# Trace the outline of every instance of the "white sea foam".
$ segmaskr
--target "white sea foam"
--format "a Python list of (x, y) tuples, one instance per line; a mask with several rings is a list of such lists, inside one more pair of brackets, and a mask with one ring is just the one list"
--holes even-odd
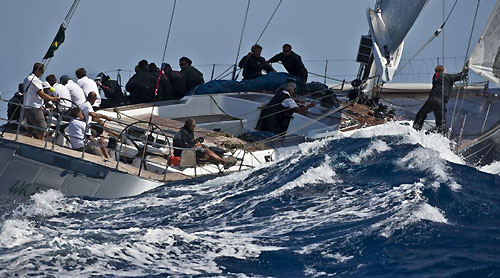
[(411, 122), (400, 122), (389, 122), (384, 124), (365, 128), (344, 133), (346, 137), (359, 138), (371, 138), (375, 136), (385, 136), (402, 135), (404, 140), (400, 143), (418, 144), (425, 148), (431, 149), (437, 151), (442, 159), (459, 164), (465, 164), (462, 159), (451, 151), (450, 146), (451, 142), (446, 138), (439, 134), (427, 134), (423, 131), (418, 132), (411, 127)]
[(283, 186), (274, 191), (269, 194), (270, 197), (276, 197), (281, 195), (285, 192), (293, 189), (299, 187), (303, 187), (306, 185), (312, 185), (320, 183), (323, 184), (334, 184), (340, 182), (339, 178), (335, 180), (334, 178), (336, 174), (331, 165), (331, 158), (326, 154), (325, 160), (320, 166), (309, 169), (299, 177), (293, 181), (289, 182)]
[(480, 167), (479, 170), (484, 172), (492, 174), (496, 174), (496, 175), (500, 174), (500, 161), (496, 161), (492, 163), (491, 164)]
[(444, 215), (443, 214), (439, 209), (432, 206), (426, 203), (422, 204), (421, 204), (419, 209), (412, 214), (419, 220), (428, 220), (434, 222), (447, 224), (448, 222)]
[(39, 240), (43, 238), (41, 234), (39, 234), (28, 220), (20, 219), (10, 219), (4, 221), (1, 227), (0, 232), (0, 247), (7, 248), (12, 248), (34, 240)]
[(411, 152), (401, 159), (401, 161), (397, 162), (398, 166), (405, 168), (416, 169), (422, 170), (431, 173), (437, 179), (431, 185), (435, 188), (439, 187), (441, 183), (447, 183), (450, 188), (456, 191), (461, 189), (461, 186), (452, 179), (447, 173), (448, 167), (443, 159), (440, 157), (438, 152), (430, 149), (419, 148)]
[(364, 160), (375, 155), (375, 154), (380, 153), (387, 151), (391, 149), (387, 144), (387, 143), (382, 140), (376, 140), (371, 142), (369, 146), (367, 148), (360, 151), (359, 154), (351, 155), (349, 158), (349, 160), (355, 163), (359, 163)]

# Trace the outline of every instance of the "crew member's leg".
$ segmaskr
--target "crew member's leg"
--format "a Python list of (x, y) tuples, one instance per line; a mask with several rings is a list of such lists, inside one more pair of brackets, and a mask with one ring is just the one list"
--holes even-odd
[(424, 122), (428, 113), (429, 113), (434, 110), (432, 108), (432, 101), (428, 99), (424, 104), (420, 110), (418, 112), (414, 121), (413, 128), (419, 131), (421, 130)]
[(436, 126), (436, 131), (437, 133), (441, 133), (444, 131), (446, 131), (446, 103), (444, 107), (444, 113), (443, 111), (443, 107), (441, 103), (436, 103), (435, 107), (433, 113), (434, 111)]

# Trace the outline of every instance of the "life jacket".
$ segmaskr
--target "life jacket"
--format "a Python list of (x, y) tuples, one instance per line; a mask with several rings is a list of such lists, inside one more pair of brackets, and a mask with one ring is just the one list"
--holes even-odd
[(256, 128), (257, 130), (266, 131), (272, 132), (278, 134), (286, 131), (290, 122), (292, 118), (293, 112), (292, 110), (282, 105), (283, 100), (291, 97), (287, 94), (282, 91), (277, 93), (276, 93), (270, 101), (261, 112), (259, 121)]

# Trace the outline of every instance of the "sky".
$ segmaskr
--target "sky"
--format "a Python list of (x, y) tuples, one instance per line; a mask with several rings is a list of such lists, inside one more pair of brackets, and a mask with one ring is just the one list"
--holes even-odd
[[(107, 72), (112, 78), (116, 78), (116, 69), (122, 69), (122, 78), (125, 83), (138, 61), (142, 59), (161, 64), (173, 4), (174, 0), (81, 0), (74, 16), (67, 29), (65, 41), (49, 64), (46, 75), (52, 73), (58, 77), (64, 73), (74, 78), (76, 68), (84, 67), (92, 78), (101, 71)], [(301, 55), (309, 71), (321, 74), (325, 71), (325, 59), (329, 60), (327, 70), (328, 75), (335, 78), (353, 80), (360, 66), (355, 62), (360, 36), (368, 32), (366, 9), (375, 5), (375, 0), (284, 0), (259, 43), (264, 47), (262, 54), (266, 59), (281, 51), (283, 43), (290, 43), (297, 54)], [(193, 60), (193, 65), (203, 72), (206, 80), (211, 78), (212, 64), (216, 64), (215, 77), (235, 62), (247, 4), (247, 0), (178, 0), (165, 59), (176, 68), (180, 57), (187, 56)], [(0, 47), (0, 90), (6, 99), (30, 72), (34, 63), (42, 59), (73, 1), (69, 0), (2, 0), (0, 6)], [(445, 65), (449, 71), (459, 71), (464, 63), (477, 0), (459, 0), (442, 35), (434, 40), (400, 76), (398, 80), (408, 82), (426, 82), (439, 57), (446, 56)], [(455, 0), (430, 0), (406, 38), (403, 59), (411, 57), (443, 22), (443, 10), (447, 16)], [(267, 0), (251, 0), (240, 56), (245, 55), (256, 41), (279, 1)], [(477, 41), (497, 0), (482, 0), (480, 6), (469, 54)], [(309, 78), (321, 82), (323, 78)], [(284, 70), (278, 64), (276, 70)]]

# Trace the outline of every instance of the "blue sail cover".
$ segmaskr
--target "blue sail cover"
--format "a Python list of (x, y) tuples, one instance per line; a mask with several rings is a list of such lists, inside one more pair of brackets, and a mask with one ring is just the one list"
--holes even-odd
[(185, 95), (200, 95), (224, 93), (237, 92), (250, 92), (269, 91), (273, 91), (277, 89), (281, 86), (286, 83), (287, 79), (294, 78), (296, 81), (298, 92), (306, 88), (306, 84), (294, 76), (283, 72), (276, 73), (272, 72), (261, 77), (255, 79), (239, 81), (229, 80), (215, 80), (199, 85)]

